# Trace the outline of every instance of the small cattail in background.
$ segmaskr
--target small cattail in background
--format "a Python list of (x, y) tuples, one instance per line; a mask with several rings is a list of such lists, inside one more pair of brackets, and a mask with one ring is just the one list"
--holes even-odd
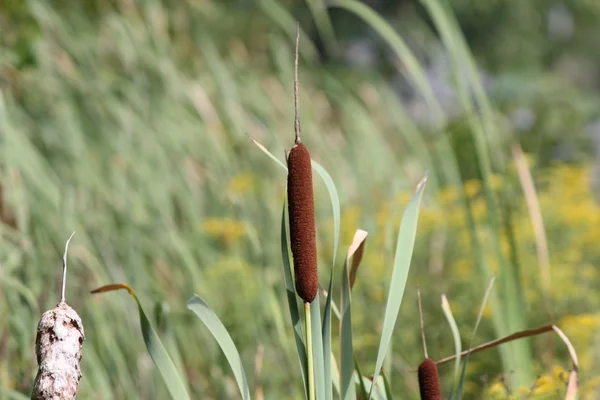
[(294, 88), (295, 110), (295, 144), (292, 148), (287, 158), (288, 172), (287, 190), (288, 194), (291, 248), (293, 259), (297, 294), (307, 303), (311, 303), (316, 296), (318, 291), (316, 234), (312, 177), (311, 158), (308, 150), (300, 140), (300, 125), (298, 107), (298, 36), (297, 32), (296, 43), (295, 74)]
[(65, 293), (67, 264), (66, 257), (69, 243), (73, 234), (66, 243), (63, 259), (63, 272), (61, 301), (56, 307), (44, 313), (37, 327), (36, 346), (36, 354), (39, 367), (34, 383), (31, 399), (40, 400), (60, 400), (75, 399), (81, 377), (80, 363), (82, 358), (82, 344), (85, 338), (82, 322), (78, 315), (65, 301)]
[(437, 367), (434, 361), (427, 357), (419, 366), (418, 371), (418, 376), (421, 400), (442, 400), (443, 398), (441, 392)]
[(419, 287), (417, 285), (417, 291), (418, 305), (420, 320), (420, 326), (425, 360), (419, 365), (418, 372), (418, 377), (421, 400), (443, 400), (436, 362), (428, 357), (427, 347), (426, 343), (422, 310), (420, 291)]

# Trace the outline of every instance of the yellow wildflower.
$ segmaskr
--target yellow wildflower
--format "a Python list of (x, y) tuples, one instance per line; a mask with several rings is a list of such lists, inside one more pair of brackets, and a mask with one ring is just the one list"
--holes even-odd
[(229, 245), (237, 241), (238, 239), (247, 235), (247, 231), (245, 226), (242, 222), (227, 218), (208, 218), (203, 221), (202, 228), (207, 235), (220, 239), (227, 245)]

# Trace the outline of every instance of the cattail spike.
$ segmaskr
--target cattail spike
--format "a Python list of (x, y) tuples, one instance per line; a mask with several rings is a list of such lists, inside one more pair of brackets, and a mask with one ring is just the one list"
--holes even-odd
[(421, 400), (442, 400), (443, 398), (441, 392), (437, 367), (434, 361), (428, 358), (426, 358), (420, 365), (418, 371), (418, 376)]
[(295, 64), (294, 94), (295, 108), (295, 144), (290, 151), (287, 157), (288, 175), (287, 188), (291, 246), (296, 284), (296, 291), (305, 303), (311, 303), (317, 295), (318, 289), (316, 230), (315, 223), (311, 157), (309, 151), (300, 139), (300, 122), (298, 108), (298, 59), (299, 25), (297, 25)]
[(314, 205), (312, 179), (311, 158), (307, 149), (303, 143), (299, 142), (291, 150), (288, 157), (288, 202), (291, 246), (296, 280), (296, 289), (298, 294), (304, 301), (309, 303), (313, 301), (318, 291), (316, 231), (314, 212)]

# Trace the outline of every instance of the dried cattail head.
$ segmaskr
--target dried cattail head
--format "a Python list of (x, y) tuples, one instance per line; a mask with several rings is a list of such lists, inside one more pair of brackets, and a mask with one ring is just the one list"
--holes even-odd
[(296, 44), (295, 73), (294, 88), (295, 112), (295, 144), (291, 150), (287, 159), (288, 171), (287, 189), (288, 193), (291, 248), (293, 257), (297, 294), (307, 303), (312, 302), (316, 296), (318, 291), (317, 258), (316, 233), (314, 211), (311, 158), (308, 150), (300, 140), (300, 124), (298, 108), (298, 47), (299, 33), (297, 29)]
[(293, 257), (297, 294), (306, 302), (312, 302), (316, 296), (318, 291), (316, 235), (312, 179), (311, 160), (308, 149), (299, 141), (292, 149), (288, 157), (288, 182), (287, 186), (288, 194), (291, 248)]
[(432, 359), (426, 358), (420, 365), (418, 369), (418, 376), (421, 400), (442, 400), (442, 397), (439, 379), (437, 367), (435, 363)]
[(65, 303), (61, 302), (55, 308), (45, 312), (38, 324), (36, 340), (36, 354), (39, 367), (31, 397), (36, 400), (59, 399), (75, 399), (81, 375), (80, 364), (82, 356), (82, 344), (85, 338), (81, 319), (75, 311)]
[(82, 358), (82, 345), (85, 338), (83, 326), (80, 316), (65, 302), (66, 277), (67, 267), (67, 252), (69, 243), (74, 232), (66, 243), (63, 259), (63, 275), (61, 295), (61, 300), (56, 307), (45, 312), (38, 324), (36, 339), (36, 357), (39, 368), (34, 383), (31, 399), (38, 400), (68, 400), (75, 399), (81, 375), (80, 363)]

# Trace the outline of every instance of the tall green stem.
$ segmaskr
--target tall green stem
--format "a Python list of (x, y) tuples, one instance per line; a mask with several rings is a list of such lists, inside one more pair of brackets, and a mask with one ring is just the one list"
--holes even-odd
[(315, 400), (315, 387), (314, 364), (312, 337), (311, 317), (310, 308), (310, 303), (304, 303), (305, 308), (306, 334), (307, 351), (308, 365), (308, 382), (309, 400)]

